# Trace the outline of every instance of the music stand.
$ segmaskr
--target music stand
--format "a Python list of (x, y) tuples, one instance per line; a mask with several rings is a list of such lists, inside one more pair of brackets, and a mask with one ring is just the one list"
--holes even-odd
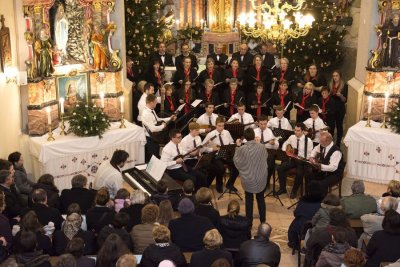
[[(268, 153), (268, 157), (272, 156), (273, 158), (274, 156), (274, 161), (278, 159), (279, 160), (283, 161), (287, 159), (287, 156), (284, 151), (283, 151), (279, 149), (278, 150), (274, 149), (269, 149), (267, 148)], [(284, 206), (283, 202), (281, 201), (280, 196), (276, 194), (276, 184), (275, 169), (275, 165), (274, 163), (273, 176), (273, 186), (271, 191), (263, 197), (265, 198), (270, 196), (276, 199), (280, 202), (281, 206)]]
[(194, 168), (195, 169), (200, 169), (204, 167), (210, 163), (214, 155), (211, 153), (205, 153), (201, 155), (201, 156), (198, 160)]
[(237, 138), (241, 138), (244, 134), (244, 128), (245, 128), (244, 124), (238, 123), (225, 123), (224, 128), (225, 130), (229, 131), (233, 139), (236, 140)]
[[(223, 159), (228, 162), (233, 162), (233, 157), (235, 152), (236, 146), (237, 148), (236, 144), (228, 144), (230, 145), (225, 145), (221, 146), (216, 157), (218, 159)], [(237, 195), (240, 199), (241, 200), (243, 200), (239, 193), (240, 192), (235, 191), (230, 188), (225, 188), (225, 189), (222, 194), (218, 197), (218, 201), (219, 200), (224, 196), (225, 193), (233, 194), (232, 193)]]
[(285, 129), (273, 128), (272, 131), (274, 135), (274, 136), (278, 137), (278, 136), (282, 137), (282, 140), (285, 141), (292, 135), (294, 134), (294, 131), (286, 130)]

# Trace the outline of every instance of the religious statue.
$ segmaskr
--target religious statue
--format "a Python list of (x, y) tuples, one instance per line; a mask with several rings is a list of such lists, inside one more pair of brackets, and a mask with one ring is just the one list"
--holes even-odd
[(233, 25), (233, 12), (234, 14), (232, 0), (210, 0), (208, 4), (208, 8), (209, 26), (211, 31), (218, 32), (231, 32)]
[(57, 10), (55, 18), (55, 40), (57, 47), (60, 51), (61, 52), (61, 56), (63, 59), (66, 55), (67, 51), (66, 52), (68, 37), (68, 22), (66, 18), (64, 10), (64, 5), (60, 4)]
[(84, 19), (84, 12), (82, 7), (78, 4), (77, 0), (66, 0), (66, 14), (68, 22), (68, 39), (66, 48), (68, 56), (77, 61), (81, 62), (85, 62), (84, 43), (84, 35), (83, 31)]
[(49, 77), (54, 70), (52, 62), (52, 53), (53, 53), (51, 41), (46, 29), (42, 29), (40, 32), (40, 38), (35, 43), (35, 51), (37, 56), (38, 76), (41, 77)]
[(93, 30), (94, 30), (92, 35), (91, 37), (91, 41), (93, 44), (93, 54), (94, 62), (93, 67), (96, 71), (99, 70), (104, 70), (106, 69), (108, 65), (107, 58), (107, 47), (105, 43), (104, 42), (104, 34), (102, 34), (98, 26), (96, 25), (95, 25)]
[(382, 33), (381, 40), (383, 44), (383, 54), (382, 67), (399, 67), (399, 37), (400, 29), (399, 18), (399, 14), (396, 13), (388, 23), (382, 27)]
[(165, 32), (164, 30), (162, 39), (164, 42), (168, 42), (173, 39), (173, 37), (171, 29), (175, 26), (175, 22), (174, 13), (172, 9), (165, 14), (165, 15), (161, 17), (160, 22), (161, 25), (165, 24)]

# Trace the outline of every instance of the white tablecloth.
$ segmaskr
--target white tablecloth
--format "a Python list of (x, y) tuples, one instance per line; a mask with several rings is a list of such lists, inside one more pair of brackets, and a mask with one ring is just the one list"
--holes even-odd
[(380, 128), (381, 124), (373, 121), (371, 121), (372, 128), (365, 127), (366, 123), (365, 121), (361, 121), (349, 129), (344, 140), (345, 145), (348, 147), (348, 159), (347, 164), (349, 177), (373, 182), (387, 184), (391, 179), (400, 179), (400, 135), (392, 132), (390, 129), (384, 129)]
[(112, 123), (110, 129), (104, 133), (103, 138), (93, 137), (78, 137), (72, 134), (64, 136), (59, 135), (60, 130), (56, 129), (54, 132), (55, 141), (47, 142), (47, 135), (29, 138), (29, 148), (33, 163), (34, 170), (33, 171), (36, 178), (45, 173), (51, 173), (55, 178), (55, 183), (60, 190), (71, 187), (70, 179), (77, 174), (83, 174), (87, 176), (89, 183), (93, 181), (99, 165), (104, 161), (110, 159), (113, 153), (117, 149), (122, 149), (128, 152), (130, 155), (124, 169), (133, 167), (137, 164), (144, 163), (144, 146), (146, 142), (145, 133), (142, 127), (137, 126), (126, 121), (126, 129), (119, 129), (120, 122)]

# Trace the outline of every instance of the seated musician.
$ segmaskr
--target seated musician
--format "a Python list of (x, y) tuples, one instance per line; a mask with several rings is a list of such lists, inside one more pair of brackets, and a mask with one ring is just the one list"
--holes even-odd
[[(216, 120), (218, 117), (218, 115), (214, 113), (214, 104), (210, 102), (206, 102), (205, 105), (205, 110), (206, 112), (199, 117), (196, 121), (199, 124), (201, 128), (207, 128), (204, 130), (205, 129), (201, 129), (201, 132), (209, 132), (212, 128), (216, 126)], [(208, 126), (210, 127), (205, 127)]]
[(345, 166), (345, 163), (343, 159), (343, 155), (338, 146), (334, 144), (332, 136), (329, 132), (322, 132), (320, 136), (320, 144), (313, 149), (311, 153), (310, 161), (313, 165), (312, 171), (310, 175), (308, 176), (310, 180), (315, 180), (319, 182), (321, 186), (322, 193), (325, 195), (328, 191), (329, 186), (331, 186), (339, 182), (343, 178), (343, 174)]
[(320, 134), (321, 130), (326, 129), (327, 126), (325, 124), (318, 114), (319, 112), (319, 107), (316, 105), (312, 105), (309, 109), (310, 118), (304, 121), (304, 125), (308, 128), (308, 136), (312, 139), (315, 144), (318, 144), (320, 141)]
[[(203, 144), (209, 143), (206, 147), (206, 151), (211, 152), (217, 152), (221, 146), (230, 144), (234, 144), (234, 140), (233, 140), (228, 130), (224, 130), (225, 119), (219, 116), (216, 121), (216, 129), (207, 134), (207, 135), (203, 141)], [(237, 191), (238, 190), (234, 187), (234, 183), (238, 175), (238, 171), (233, 163), (232, 159), (224, 159), (213, 157), (212, 163), (217, 166), (218, 169), (224, 169), (224, 164), (227, 164), (230, 169), (230, 179), (227, 181), (226, 188), (233, 191)], [(223, 185), (223, 173), (216, 176), (216, 188), (217, 192), (222, 193)], [(208, 141), (212, 138), (214, 139), (208, 143)], [(215, 138), (212, 137), (218, 136)]]
[(268, 122), (267, 127), (270, 128), (276, 128), (281, 129), (288, 130), (292, 131), (293, 130), (291, 125), (288, 119), (284, 117), (284, 112), (285, 114), (284, 107), (280, 105), (274, 107), (275, 111), (276, 117), (271, 118)]
[[(261, 143), (266, 145), (264, 146), (268, 149), (278, 149), (279, 145), (279, 144), (278, 140), (275, 140), (275, 137), (271, 130), (272, 129), (267, 128), (267, 124), (268, 120), (267, 116), (263, 115), (262, 115), (258, 117), (258, 128), (254, 129), (255, 136), (255, 140)], [(269, 188), (270, 180), (271, 177), (273, 173), (275, 165), (275, 159), (274, 157), (269, 155), (267, 163), (268, 163), (268, 171), (267, 184), (267, 188)]]
[[(182, 147), (186, 151), (194, 151), (197, 147), (200, 150), (196, 150), (197, 154), (189, 156), (184, 162), (190, 167), (195, 167), (198, 161), (200, 153), (203, 151), (202, 146), (202, 141), (200, 135), (199, 137), (200, 131), (200, 125), (196, 122), (190, 122), (189, 125), (189, 134), (184, 137), (181, 142)], [(208, 181), (207, 188), (211, 184), (215, 176), (224, 176), (224, 168), (218, 168), (222, 166), (218, 166), (213, 164), (208, 164), (205, 169), (200, 171), (208, 172), (208, 176), (207, 181)]]
[(241, 102), (239, 102), (237, 106), (237, 113), (233, 114), (229, 119), (228, 122), (238, 122), (242, 124), (247, 125), (245, 128), (255, 128), (253, 116), (245, 111), (245, 104)]
[[(174, 179), (184, 181), (188, 179), (192, 180), (196, 186), (196, 189), (207, 185), (206, 180), (206, 175), (201, 172), (186, 165), (184, 161), (184, 157), (187, 152), (183, 147), (181, 143), (182, 135), (178, 129), (172, 129), (169, 133), (170, 141), (165, 146), (162, 151), (161, 160), (167, 163), (167, 167), (166, 172)], [(199, 152), (193, 151), (188, 155), (194, 156)]]
[(146, 106), (143, 111), (142, 116), (142, 122), (144, 127), (146, 131), (146, 135), (145, 156), (145, 162), (149, 162), (152, 156), (153, 155), (159, 158), (160, 157), (159, 152), (160, 149), (157, 143), (151, 136), (152, 133), (163, 131), (166, 127), (168, 121), (177, 119), (176, 118), (175, 114), (168, 118), (159, 118), (154, 110), (157, 104), (157, 99), (155, 95), (149, 94), (146, 98)]
[[(282, 150), (306, 159), (310, 159), (312, 148), (313, 150), (313, 144), (310, 138), (306, 137), (304, 133), (306, 129), (305, 125), (302, 123), (296, 123), (294, 131), (294, 135), (292, 135), (283, 143)], [(289, 157), (289, 161), (284, 162), (277, 168), (280, 187), (277, 193), (279, 195), (287, 192), (286, 189), (286, 172), (292, 168), (296, 168), (296, 175), (292, 191), (289, 197), (292, 199), (296, 197), (298, 188), (301, 186), (302, 182), (306, 169), (309, 165), (305, 162)]]
[[(211, 79), (206, 79), (204, 83), (204, 88), (199, 97), (199, 99), (201, 99), (205, 102), (210, 102), (214, 104), (214, 105), (218, 105), (220, 102), (219, 95), (217, 91), (215, 90), (214, 86), (215, 84), (213, 80)], [(200, 104), (203, 106), (204, 106), (204, 104)]]
[(229, 84), (229, 88), (227, 88), (224, 92), (222, 101), (224, 104), (225, 110), (226, 108), (225, 112), (227, 116), (232, 116), (235, 112), (236, 107), (239, 102), (243, 102), (245, 101), (245, 97), (243, 92), (239, 90), (237, 90), (238, 82), (236, 78), (231, 78)]
[(150, 94), (154, 94), (154, 87), (152, 83), (147, 82), (144, 86), (144, 89), (143, 93), (140, 98), (138, 104), (139, 115), (138, 115), (137, 119), (140, 123), (142, 120), (142, 113), (146, 106), (146, 97)]

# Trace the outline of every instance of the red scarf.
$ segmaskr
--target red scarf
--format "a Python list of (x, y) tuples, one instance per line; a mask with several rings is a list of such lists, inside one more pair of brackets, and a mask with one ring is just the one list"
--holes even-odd
[(281, 83), (284, 79), (284, 76), (286, 72), (286, 71), (281, 70), (281, 74), (279, 82), (280, 81)]
[(212, 93), (208, 93), (206, 92), (205, 94), (208, 102), (210, 102), (211, 97)]
[(175, 109), (171, 96), (166, 96), (166, 98), (170, 105), (170, 111), (174, 111)]
[(237, 78), (238, 70), (239, 69), (233, 70), (233, 68), (231, 68), (231, 71), (234, 78)]
[(337, 86), (333, 84), (332, 90), (331, 94), (334, 95), (336, 95), (338, 90), (338, 87)]
[(231, 91), (230, 97), (231, 95), (231, 100), (230, 105), (231, 103), (230, 108), (230, 115), (232, 116), (234, 113), (234, 102), (236, 94), (236, 90), (233, 94)]
[(256, 80), (259, 81), (260, 81), (260, 77), (261, 67), (259, 68), (256, 67), (256, 72), (257, 72), (256, 76)]
[(189, 112), (190, 110), (189, 97), (190, 99), (190, 89), (186, 91), (185, 94), (185, 104), (186, 102), (185, 107), (185, 113)]
[(210, 70), (212, 71), (208, 71), (209, 79), (213, 79), (213, 75), (214, 69)]
[(289, 93), (287, 91), (283, 94), (280, 93), (280, 92), (279, 90), (280, 103), (280, 104), (284, 109), (285, 107), (285, 98), (284, 100), (285, 96)]
[(190, 67), (189, 69), (186, 70), (185, 68), (184, 71), (185, 78), (189, 78), (190, 76)]
[[(326, 111), (326, 105), (329, 101), (330, 100), (330, 96), (329, 96), (325, 99), (322, 98), (322, 112), (325, 113)], [(325, 120), (326, 118), (326, 114), (322, 114), (323, 119)]]
[(257, 117), (261, 115), (261, 93), (260, 95), (256, 93), (257, 103), (258, 107), (257, 105), (257, 109), (256, 113)]
[[(304, 109), (305, 107), (305, 102), (310, 96), (310, 94), (305, 95), (303, 93), (301, 104), (300, 104)], [(298, 114), (301, 115), (302, 115), (304, 110), (302, 109), (298, 109)]]
[(160, 86), (161, 84), (161, 76), (159, 72), (157, 71), (155, 71), (155, 75), (157, 79), (157, 82)]

